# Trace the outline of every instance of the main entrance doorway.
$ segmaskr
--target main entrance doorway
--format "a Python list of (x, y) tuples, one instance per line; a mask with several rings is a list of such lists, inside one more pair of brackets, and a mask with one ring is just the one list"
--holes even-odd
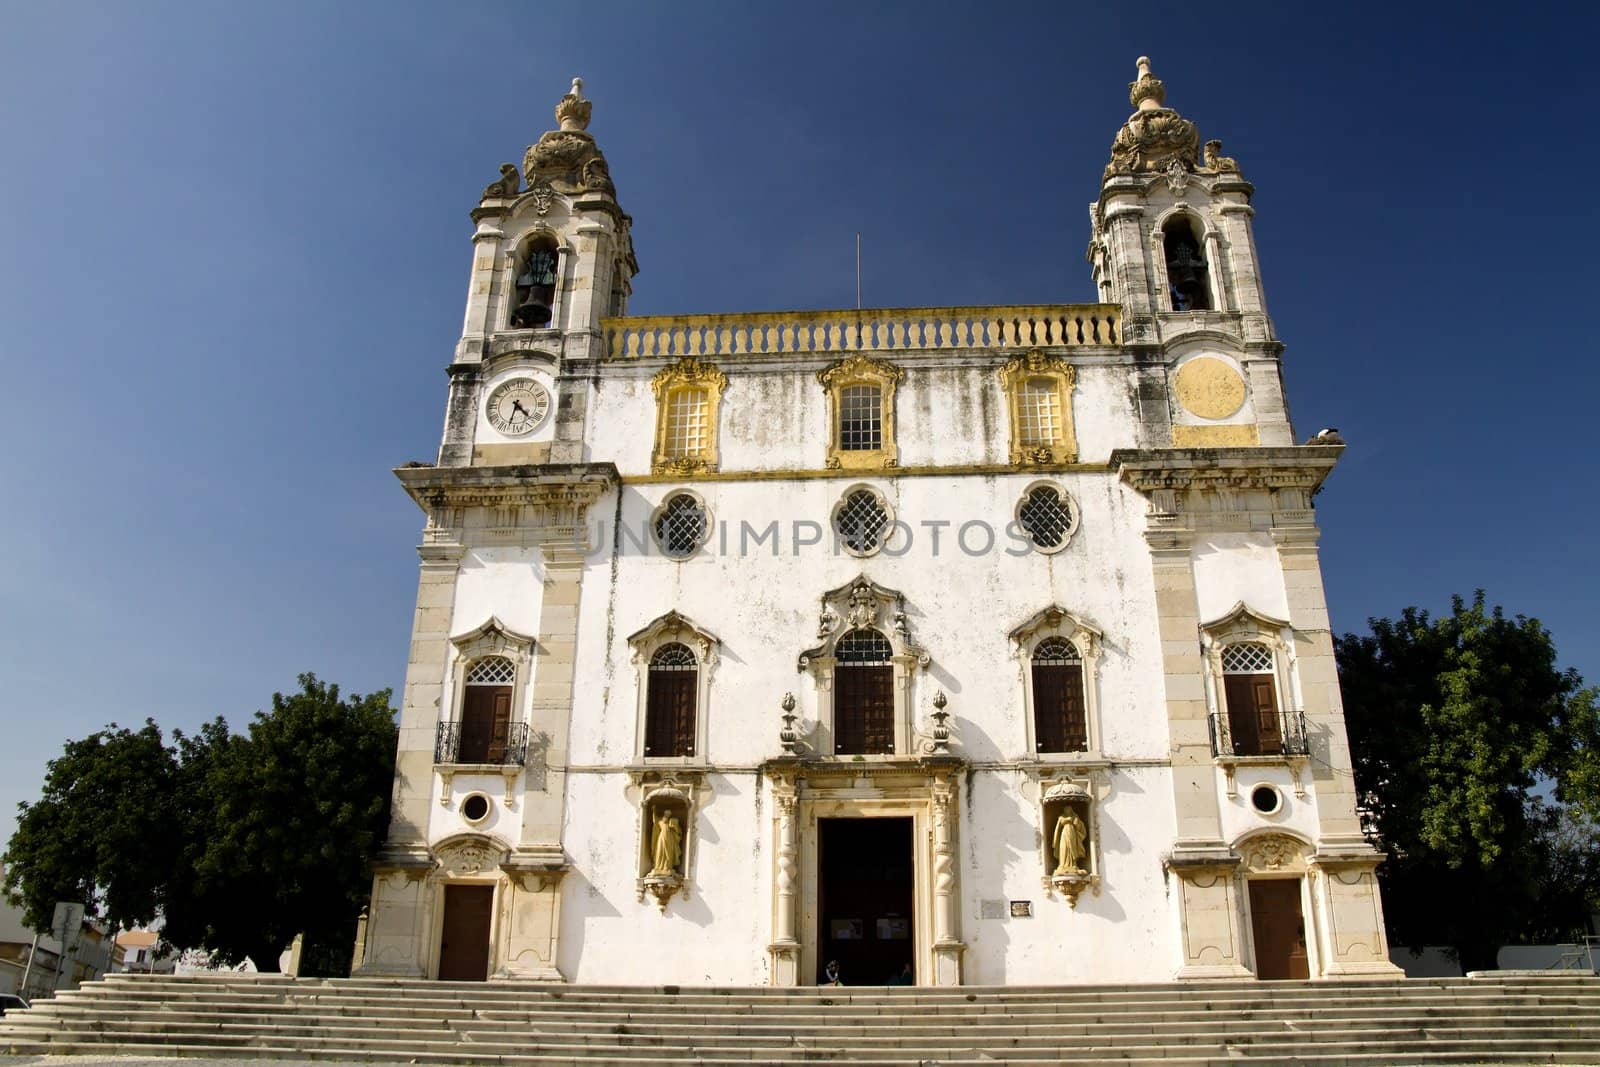
[(444, 900), (444, 913), (440, 946), (438, 979), (443, 980), (483, 981), (487, 979), (494, 892), (493, 885), (446, 885)]
[(822, 972), (829, 960), (839, 962), (842, 981), (848, 985), (913, 984), (915, 976), (913, 914), (914, 891), (913, 822), (912, 818), (826, 818), (818, 820), (819, 919), (816, 981), (823, 982)]
[(1307, 979), (1309, 975), (1304, 919), (1301, 904), (1301, 879), (1274, 879), (1252, 880), (1248, 883), (1257, 978), (1262, 979)]

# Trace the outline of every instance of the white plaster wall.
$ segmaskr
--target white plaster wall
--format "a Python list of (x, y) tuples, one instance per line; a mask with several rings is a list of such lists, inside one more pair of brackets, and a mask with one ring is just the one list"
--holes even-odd
[[(1268, 828), (1287, 830), (1313, 842), (1317, 841), (1320, 833), (1314, 783), (1310, 766), (1302, 769), (1303, 798), (1295, 797), (1292, 776), (1287, 766), (1246, 765), (1237, 767), (1236, 779), (1237, 795), (1230, 799), (1224, 793), (1222, 771), (1217, 772), (1223, 840), (1232, 843), (1247, 833)], [(1277, 814), (1265, 815), (1253, 809), (1250, 800), (1250, 790), (1261, 784), (1276, 786), (1283, 799), (1283, 806)]]
[(1260, 613), (1276, 619), (1289, 619), (1289, 610), (1277, 551), (1269, 533), (1263, 532), (1241, 532), (1204, 535), (1196, 538), (1193, 551), (1194, 572), (1199, 619), (1204, 624), (1227, 614), (1240, 601)]
[[(994, 361), (960, 364), (906, 355), (898, 362), (907, 371), (895, 394), (896, 441), (901, 468), (1004, 464), (1009, 455), (1009, 413)], [(815, 377), (825, 363), (817, 362), (743, 367), (727, 362), (718, 365), (730, 378), (721, 403), (718, 433), (722, 472), (815, 470), (823, 467), (831, 424), (826, 392)], [(657, 407), (648, 379), (661, 368), (657, 363), (623, 368), (611, 364), (605, 377), (590, 385), (587, 452), (592, 459), (614, 461), (624, 476), (649, 473)], [(1104, 462), (1114, 448), (1139, 446), (1130, 366), (1092, 362), (1079, 365), (1072, 406), (1081, 462)]]
[(459, 565), (450, 633), (454, 636), (473, 630), (493, 616), (514, 631), (537, 638), (543, 587), (543, 572), (538, 549), (515, 546), (486, 546), (465, 550)]
[[(935, 691), (944, 689), (964, 753), (973, 760), (1015, 759), (1027, 755), (1021, 667), (1007, 633), (1043, 608), (1055, 603), (1104, 631), (1098, 688), (1105, 750), (1115, 756), (1165, 757), (1168, 746), (1151, 577), (1141, 533), (1144, 503), (1107, 475), (1073, 473), (1056, 479), (1078, 502), (1081, 526), (1067, 549), (1051, 556), (1024, 550), (1003, 531), (1032, 475), (863, 479), (885, 494), (899, 519), (912, 527), (912, 544), (903, 556), (858, 559), (831, 548), (830, 510), (855, 479), (694, 484), (716, 517), (717, 532), (708, 551), (684, 563), (660, 557), (648, 535), (643, 555), (635, 544), (652, 511), (676, 485), (623, 486), (622, 520), (629, 539), (615, 563), (604, 555), (591, 558), (582, 598), (576, 670), (579, 683), (570, 738), (572, 758), (577, 763), (613, 763), (633, 759), (637, 747), (638, 681), (625, 638), (674, 609), (722, 639), (721, 660), (711, 680), (706, 758), (715, 763), (753, 764), (778, 753), (779, 702), (791, 691), (806, 722), (816, 722), (819, 702), (811, 674), (796, 673), (797, 655), (814, 644), (821, 594), (862, 574), (905, 595), (912, 636), (928, 650), (932, 664), (914, 675), (912, 694), (917, 721), (926, 720)], [(994, 549), (976, 557), (963, 551), (960, 530), (971, 519), (989, 524), (967, 529), (966, 545), (981, 550), (994, 530)], [(603, 498), (591, 514), (613, 515), (616, 500)], [(796, 521), (802, 538), (823, 536), (824, 543), (796, 548)], [(928, 522), (943, 522), (937, 554)], [(757, 540), (776, 521), (778, 535)], [(607, 544), (616, 536), (608, 519)]]
[(770, 797), (758, 797), (755, 773), (708, 775), (711, 793), (696, 817), (692, 879), (687, 900), (675, 895), (663, 915), (651, 896), (637, 900), (638, 809), (627, 793), (627, 776), (614, 773), (577, 773), (569, 777), (568, 818), (564, 844), (574, 868), (564, 877), (559, 969), (571, 982), (610, 983), (765, 984), (768, 930)]
[[(1161, 858), (1174, 834), (1171, 775), (1166, 767), (1134, 767), (1112, 770), (1108, 794), (1098, 807), (1098, 837), (1101, 881), (1098, 893), (1085, 888), (1074, 910), (1064, 897), (1045, 895), (1036, 785), (1031, 788), (1019, 771), (975, 774), (964, 815), (961, 861), (962, 916), (967, 984), (1004, 984), (1149, 981), (1170, 977), (1179, 960), (1178, 927), (1170, 921)], [(1019, 917), (983, 918), (983, 902), (1032, 901), (1032, 916)]]

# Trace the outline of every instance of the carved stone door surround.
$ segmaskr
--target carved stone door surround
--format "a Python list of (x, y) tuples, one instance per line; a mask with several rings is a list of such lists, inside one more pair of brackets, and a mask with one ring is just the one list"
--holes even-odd
[(891, 761), (835, 762), (776, 760), (766, 764), (765, 774), (774, 798), (773, 940), (769, 946), (772, 985), (808, 985), (819, 971), (818, 946), (819, 898), (818, 819), (910, 817), (913, 822), (913, 923), (915, 970), (919, 985), (961, 985), (964, 944), (960, 938), (960, 900), (957, 873), (959, 785), (966, 763), (958, 757), (929, 757)]

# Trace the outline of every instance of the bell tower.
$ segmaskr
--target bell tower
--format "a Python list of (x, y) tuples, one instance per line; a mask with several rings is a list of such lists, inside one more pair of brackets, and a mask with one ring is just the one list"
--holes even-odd
[[(474, 254), (462, 334), (452, 362), (449, 407), (438, 460), (440, 467), (580, 460), (584, 403), (581, 389), (566, 391), (561, 377), (568, 363), (600, 355), (602, 317), (624, 314), (637, 264), (631, 244), (630, 217), (621, 210), (606, 160), (588, 129), (593, 104), (583, 96), (582, 80), (577, 78), (555, 107), (556, 127), (526, 149), (521, 167), (503, 163), (499, 178), (488, 185), (472, 213)], [(532, 377), (520, 393), (497, 405), (493, 389), (512, 363), (521, 363)]]
[[(1254, 187), (1242, 177), (1237, 161), (1222, 154), (1219, 139), (1201, 143), (1197, 125), (1166, 105), (1165, 83), (1153, 75), (1149, 58), (1140, 56), (1128, 98), (1135, 109), (1114, 137), (1099, 199), (1090, 206), (1092, 234), (1087, 255), (1100, 300), (1122, 305), (1124, 340), (1148, 361), (1140, 382), (1140, 402), (1148, 445), (1285, 445), (1294, 443), (1279, 371), (1280, 345), (1266, 311), (1252, 230)], [(1183, 362), (1202, 346), (1220, 347), (1247, 381), (1240, 394), (1244, 408), (1218, 422), (1219, 406), (1184, 407)], [(1204, 378), (1217, 368), (1209, 363), (1187, 375), (1191, 379)], [(1156, 362), (1165, 363), (1168, 374), (1157, 373)]]

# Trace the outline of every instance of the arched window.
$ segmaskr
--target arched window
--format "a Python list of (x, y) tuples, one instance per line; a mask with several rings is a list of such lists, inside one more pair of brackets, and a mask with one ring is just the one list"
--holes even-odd
[(1266, 645), (1256, 642), (1244, 642), (1229, 645), (1223, 649), (1221, 659), (1228, 727), (1234, 755), (1280, 755), (1284, 750), (1277, 697), (1273, 651)]
[(659, 648), (652, 657), (649, 665), (644, 754), (650, 757), (678, 757), (694, 755), (695, 746), (699, 664), (693, 652), (682, 643), (669, 643)]
[(517, 671), (511, 660), (501, 656), (490, 656), (479, 660), (472, 666), (465, 681), (457, 762), (471, 764), (497, 764), (505, 761), (512, 714), (512, 696)]
[(1079, 752), (1088, 750), (1088, 738), (1083, 663), (1081, 655), (1071, 642), (1061, 637), (1052, 637), (1039, 642), (1031, 657), (1035, 743), (1037, 752)]
[(514, 329), (528, 329), (548, 326), (552, 321), (558, 269), (559, 250), (554, 240), (546, 235), (532, 239), (515, 263), (513, 283), (515, 297), (508, 324)]
[(1209, 271), (1191, 222), (1187, 217), (1179, 215), (1169, 220), (1162, 231), (1170, 299), (1173, 311), (1198, 311), (1211, 309)]
[(834, 707), (835, 754), (894, 754), (895, 724), (893, 650), (885, 636), (875, 629), (856, 629), (846, 633), (837, 641)]

